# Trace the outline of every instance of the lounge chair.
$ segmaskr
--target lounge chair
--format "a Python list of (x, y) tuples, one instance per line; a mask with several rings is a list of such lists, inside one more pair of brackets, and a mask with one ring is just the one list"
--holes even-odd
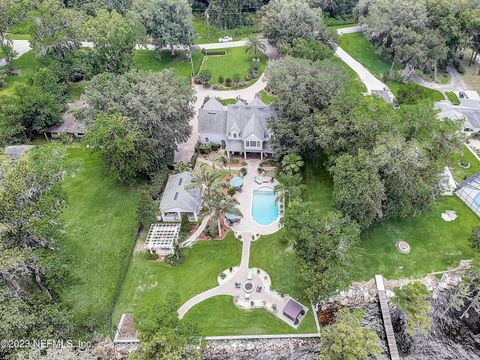
[(257, 176), (255, 178), (255, 182), (260, 185), (261, 184), (263, 184), (263, 179), (261, 177)]
[(256, 291), (260, 293), (262, 290), (262, 286), (257, 286)]

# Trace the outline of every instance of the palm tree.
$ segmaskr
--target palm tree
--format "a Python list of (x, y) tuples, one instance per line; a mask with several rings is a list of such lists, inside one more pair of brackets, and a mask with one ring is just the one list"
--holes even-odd
[(216, 170), (215, 166), (211, 169), (208, 168), (209, 165), (203, 164), (192, 173), (192, 178), (191, 183), (186, 186), (187, 190), (188, 189), (199, 187), (204, 190), (209, 199), (215, 191), (222, 188), (221, 176), (220, 172)]
[(211, 216), (212, 221), (217, 221), (219, 236), (222, 237), (221, 224), (221, 216), (226, 213), (231, 213), (239, 217), (243, 217), (242, 213), (238, 208), (239, 203), (236, 199), (232, 197), (228, 197), (224, 195), (223, 191), (216, 191), (212, 196), (206, 199), (205, 207), (205, 211)]
[(304, 165), (304, 163), (300, 155), (299, 155), (295, 153), (291, 153), (286, 155), (283, 157), (281, 164), (282, 169), (285, 174), (294, 174), (300, 171), (300, 170)]
[(257, 53), (266, 51), (266, 46), (264, 42), (262, 42), (258, 36), (250, 36), (248, 40), (246, 45), (245, 50), (248, 53), (252, 52), (256, 60), (257, 58), (258, 60)]
[(306, 185), (302, 184), (303, 179), (300, 174), (294, 174), (289, 173), (278, 176), (279, 184), (275, 186), (274, 190), (279, 193), (279, 197), (283, 197), (287, 196), (288, 204), (291, 200), (293, 198), (299, 197)]

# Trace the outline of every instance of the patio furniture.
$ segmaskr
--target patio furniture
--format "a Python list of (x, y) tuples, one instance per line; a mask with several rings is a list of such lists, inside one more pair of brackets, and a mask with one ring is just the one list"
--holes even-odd
[(261, 184), (263, 184), (263, 179), (261, 177), (257, 176), (255, 178), (255, 182), (260, 185)]
[(250, 270), (247, 275), (247, 279), (250, 280), (253, 278), (253, 275), (251, 270)]
[(245, 299), (250, 299), (250, 295), (252, 294), (248, 293), (246, 294), (245, 295)]
[(244, 181), (242, 177), (236, 176), (231, 179), (229, 183), (234, 189), (238, 189), (237, 190), (242, 188), (243, 184)]
[(257, 286), (256, 291), (260, 293), (262, 290), (262, 286)]
[(236, 215), (232, 213), (227, 213), (226, 212), (225, 217), (229, 222), (233, 224), (233, 222), (235, 222), (239, 220), (239, 217)]
[(237, 282), (235, 282), (235, 287), (236, 289), (240, 289), (241, 287), (241, 283)]

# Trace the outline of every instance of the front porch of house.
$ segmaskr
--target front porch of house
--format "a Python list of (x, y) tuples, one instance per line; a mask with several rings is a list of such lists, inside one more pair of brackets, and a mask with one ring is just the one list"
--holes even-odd
[(178, 211), (163, 211), (161, 214), (161, 221), (168, 222), (181, 222), (182, 218), (182, 214), (186, 214), (189, 221), (192, 222), (197, 222), (198, 220), (198, 214), (194, 212)]

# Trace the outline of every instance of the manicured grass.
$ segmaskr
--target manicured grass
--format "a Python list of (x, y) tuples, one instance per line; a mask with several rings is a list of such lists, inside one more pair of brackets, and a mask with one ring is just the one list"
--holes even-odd
[(5, 95), (9, 96), (14, 94), (14, 88), (19, 84), (26, 82), (26, 76), (30, 73), (34, 72), (39, 68), (39, 64), (35, 56), (32, 51), (30, 51), (18, 58), (13, 61), (13, 66), (20, 74), (15, 76), (11, 75), (7, 76), (7, 86), (0, 90), (0, 96)]
[(58, 255), (68, 267), (75, 279), (74, 283), (60, 294), (61, 300), (73, 308), (74, 321), (81, 332), (81, 326), (90, 326), (106, 335), (109, 328), (109, 316), (113, 309), (117, 288), (121, 279), (122, 270), (127, 264), (135, 240), (138, 193), (134, 187), (125, 187), (112, 177), (106, 174), (103, 162), (97, 155), (93, 155), (86, 147), (78, 145), (68, 146), (68, 161), (71, 165), (73, 174), (66, 177), (63, 186), (68, 198), (68, 205), (62, 212), (61, 217), (65, 230), (64, 236), (59, 245)]
[(74, 83), (70, 83), (68, 84), (67, 95), (67, 101), (70, 102), (78, 101), (85, 91), (86, 81), (79, 81), (81, 82)]
[[(173, 56), (170, 51), (162, 51), (160, 59), (157, 58), (154, 50), (135, 50), (134, 61), (137, 68), (144, 71), (160, 71), (165, 69), (172, 68), (180, 75), (190, 78), (192, 74), (192, 62), (181, 52), (176, 52)], [(193, 60), (193, 67), (197, 73), (203, 60), (203, 56), (201, 52), (195, 51), (192, 56)]]
[[(181, 304), (198, 293), (218, 285), (216, 278), (222, 271), (240, 263), (241, 255), (241, 242), (235, 238), (230, 232), (223, 241), (201, 241), (188, 250), (185, 261), (177, 267), (173, 267), (163, 262), (157, 262), (146, 260), (143, 253), (134, 253), (129, 269), (114, 315), (114, 324), (117, 324), (122, 313), (131, 312), (137, 315), (153, 308), (170, 292), (178, 292)], [(210, 309), (202, 315), (207, 319), (216, 309)], [(206, 328), (205, 334), (209, 334), (211, 329)]]
[(219, 296), (207, 300), (197, 305), (186, 314), (185, 319), (197, 322), (203, 332), (211, 336), (230, 335), (247, 335), (270, 334), (312, 333), (317, 332), (312, 313), (310, 307), (306, 317), (302, 322), (297, 330), (293, 328), (278, 318), (273, 314), (263, 309), (257, 309), (252, 311), (242, 310), (238, 308), (234, 305), (232, 297), (228, 296)]
[[(305, 295), (303, 281), (300, 275), (299, 262), (293, 249), (282, 241), (283, 230), (274, 234), (263, 236), (258, 240), (252, 243), (251, 247), (250, 266), (260, 268), (266, 271), (270, 276), (272, 280), (272, 288), (282, 294), (287, 294), (297, 299), (306, 306), (310, 308), (310, 303)], [(308, 317), (304, 319), (298, 332), (316, 332), (316, 327), (313, 313), (310, 312)], [(290, 328), (290, 333), (296, 332)]]
[[(431, 211), (411, 219), (398, 220), (393, 219), (374, 225), (361, 235), (361, 253), (359, 261), (360, 266), (351, 281), (372, 279), (374, 275), (379, 273), (391, 279), (406, 277), (418, 277), (434, 271), (438, 271), (457, 266), (461, 259), (468, 259), (472, 257), (473, 253), (469, 245), (469, 239), (473, 225), (480, 226), (480, 220), (470, 209), (455, 196), (442, 198)], [(308, 162), (306, 166), (305, 176), (307, 188), (306, 193), (306, 200), (312, 201), (322, 213), (333, 209), (331, 193), (332, 187), (332, 179), (323, 168)], [(395, 249), (395, 244), (399, 239), (406, 240), (412, 247), (411, 254), (401, 254)], [(441, 217), (441, 213), (446, 210), (455, 210), (460, 217), (451, 222), (445, 222)]]
[(233, 98), (229, 98), (231, 99), (220, 99), (219, 101), (222, 105), (226, 106), (231, 104), (235, 104), (237, 101), (237, 99)]
[[(237, 47), (233, 48), (221, 49), (217, 51), (223, 51), (227, 53), (226, 55), (205, 56), (204, 62), (200, 70), (210, 70), (212, 74), (211, 84), (218, 84), (218, 79), (220, 75), (225, 79), (234, 77), (232, 76), (237, 73), (241, 75), (242, 79), (248, 75), (249, 68), (254, 58), (253, 54), (247, 53), (244, 47)], [(266, 67), (266, 55), (262, 54), (257, 54), (261, 61), (259, 72), (259, 74), (262, 74)]]
[(31, 40), (32, 36), (30, 34), (22, 33), (12, 33), (8, 35), (11, 40)]
[(374, 45), (370, 43), (362, 33), (352, 33), (343, 35), (339, 39), (339, 43), (340, 47), (369, 70), (376, 76), (381, 79), (383, 78), (383, 74), (390, 71), (392, 64), (390, 60), (376, 53), (376, 49)]
[(415, 71), (419, 77), (429, 82), (435, 82), (439, 84), (447, 84), (449, 83), (451, 79), (449, 73), (445, 71), (438, 71), (436, 80), (434, 80), (433, 75), (433, 73), (428, 74), (423, 72), (419, 70)]
[[(424, 87), (415, 83), (409, 83), (408, 86), (415, 89), (416, 100), (417, 99), (421, 101), (426, 100), (432, 102), (432, 103), (441, 101), (446, 99), (440, 91)], [(401, 100), (398, 95), (400, 90), (407, 85), (393, 82), (388, 82), (387, 85), (391, 90), (393, 94), (397, 97), (401, 104)]]
[(208, 24), (203, 16), (196, 16), (193, 23), (196, 34), (194, 37), (194, 42), (197, 44), (213, 43), (217, 43), (219, 38), (223, 37), (228, 36), (232, 37), (233, 41), (245, 39), (249, 37), (250, 35), (260, 33), (259, 27), (253, 26), (244, 26), (232, 29), (222, 30), (218, 28), (210, 22), (210, 24)]
[(454, 105), (459, 105), (460, 103), (460, 101), (457, 95), (453, 92), (448, 91), (447, 90), (446, 95), (450, 102)]
[[(461, 182), (467, 178), (474, 175), (480, 171), (480, 163), (466, 146), (463, 146), (461, 153), (451, 156), (448, 164), (452, 172), (453, 177), (457, 183)], [(461, 166), (459, 162), (462, 158), (471, 164), (468, 169)]]
[(259, 94), (260, 99), (267, 105), (274, 103), (278, 103), (280, 100), (277, 96), (269, 94), (266, 90), (262, 90)]
[[(480, 226), (480, 220), (462, 201), (455, 196), (446, 196), (430, 211), (412, 219), (402, 220), (390, 220), (373, 227), (362, 235), (362, 246), (361, 267), (355, 278), (364, 280), (371, 279), (374, 275), (379, 273), (390, 279), (409, 277), (420, 277), (430, 272), (439, 271), (458, 266), (460, 260), (473, 258), (473, 251), (469, 245), (469, 240), (473, 226)], [(407, 241), (412, 249), (410, 254), (400, 254), (395, 247), (395, 243), (401, 239)], [(454, 210), (459, 217), (451, 222), (444, 221), (441, 217), (441, 213), (447, 210)]]

